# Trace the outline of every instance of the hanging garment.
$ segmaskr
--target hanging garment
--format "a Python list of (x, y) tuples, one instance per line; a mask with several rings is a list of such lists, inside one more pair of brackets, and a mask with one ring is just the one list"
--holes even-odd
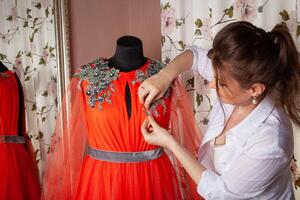
[(0, 153), (0, 199), (27, 200), (27, 199), (34, 200), (40, 199), (40, 190), (37, 166), (30, 140), (26, 134), (25, 122), (24, 101), (21, 85), (16, 75), (10, 71), (0, 72)]
[[(143, 200), (182, 199), (183, 195), (187, 195), (188, 199), (197, 199), (198, 195), (192, 197), (193, 192), (186, 192), (191, 189), (196, 191), (190, 180), (176, 161), (171, 162), (169, 157), (161, 147), (150, 145), (145, 142), (141, 132), (141, 126), (149, 111), (161, 126), (167, 129), (170, 125), (171, 116), (174, 116), (174, 135), (178, 138), (187, 138), (184, 143), (191, 147), (192, 151), (196, 152), (201, 137), (195, 128), (193, 118), (188, 119), (194, 124), (185, 130), (189, 132), (184, 137), (182, 126), (183, 115), (177, 113), (178, 109), (187, 114), (181, 95), (170, 87), (163, 97), (153, 103), (147, 112), (143, 108), (138, 99), (137, 91), (140, 85), (144, 80), (160, 71), (164, 65), (149, 59), (146, 64), (135, 70), (128, 72), (122, 72), (108, 65), (108, 61), (104, 59), (99, 59), (84, 66), (72, 79), (69, 91), (65, 96), (64, 102), (70, 102), (69, 106), (62, 108), (53, 138), (50, 153), (48, 158), (44, 183), (43, 199), (100, 199), (107, 200), (126, 199)], [(171, 97), (176, 94), (178, 98)]]

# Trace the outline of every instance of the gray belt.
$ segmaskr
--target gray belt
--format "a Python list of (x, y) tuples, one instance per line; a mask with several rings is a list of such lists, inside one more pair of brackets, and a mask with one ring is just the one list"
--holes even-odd
[(147, 151), (135, 152), (125, 152), (107, 151), (95, 149), (87, 145), (86, 154), (97, 160), (106, 161), (108, 162), (123, 163), (142, 162), (156, 159), (160, 157), (161, 156), (163, 152), (163, 148), (158, 148), (151, 150)]
[(7, 135), (0, 135), (0, 143), (14, 143), (23, 144), (25, 143), (25, 139), (24, 136)]

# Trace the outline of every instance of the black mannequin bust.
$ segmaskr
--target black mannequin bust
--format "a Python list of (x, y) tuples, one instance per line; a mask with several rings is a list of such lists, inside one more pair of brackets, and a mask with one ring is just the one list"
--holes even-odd
[[(138, 38), (133, 36), (121, 36), (117, 41), (115, 53), (109, 60), (109, 61), (108, 65), (115, 68), (120, 70), (122, 72), (129, 72), (137, 69), (141, 67), (147, 62), (147, 58), (145, 56), (144, 58), (142, 41)], [(131, 114), (131, 94), (129, 85), (126, 82), (125, 89), (125, 99), (128, 117), (130, 120)]]
[(138, 38), (133, 36), (121, 36), (117, 41), (115, 53), (109, 60), (109, 66), (114, 67), (120, 70), (120, 71), (127, 72), (137, 69), (144, 65), (147, 61), (147, 59), (145, 56), (144, 58), (142, 41)]
[[(22, 88), (22, 85), (16, 73), (14, 73), (14, 76), (16, 80), (18, 86), (19, 102), (19, 109), (18, 126), (18, 133), (21, 137), (23, 134), (23, 118), (24, 100), (24, 96)], [(1, 72), (5, 72), (10, 70), (0, 61), (0, 75), (5, 77), (6, 78), (11, 77), (6, 75), (1, 75)]]
[(0, 60), (0, 72), (4, 72), (9, 70), (8, 69)]

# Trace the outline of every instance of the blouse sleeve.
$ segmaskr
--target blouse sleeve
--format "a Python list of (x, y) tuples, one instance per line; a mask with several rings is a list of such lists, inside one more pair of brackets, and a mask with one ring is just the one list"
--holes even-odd
[(191, 50), (193, 53), (193, 63), (192, 70), (196, 71), (204, 78), (209, 81), (211, 81), (213, 76), (213, 72), (212, 65), (210, 58), (207, 57), (207, 51), (202, 48), (198, 46), (190, 46), (186, 48), (188, 49), (186, 50)]

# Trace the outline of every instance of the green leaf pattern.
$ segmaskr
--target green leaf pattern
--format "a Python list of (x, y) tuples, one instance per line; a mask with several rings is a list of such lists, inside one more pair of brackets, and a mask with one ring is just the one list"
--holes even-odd
[(27, 131), (35, 149), (36, 158), (39, 163), (40, 168), (45, 161), (55, 124), (57, 109), (57, 91), (56, 93), (57, 78), (55, 36), (53, 8), (53, 0), (24, 0), (22, 1), (7, 1), (0, 1), (0, 60), (18, 75), (22, 83), (26, 101)]

